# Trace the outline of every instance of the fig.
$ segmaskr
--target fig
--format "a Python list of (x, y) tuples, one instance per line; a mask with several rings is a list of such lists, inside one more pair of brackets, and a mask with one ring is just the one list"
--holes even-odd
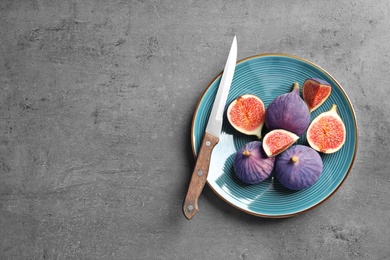
[(262, 146), (262, 142), (258, 141), (253, 141), (244, 145), (241, 149), (237, 151), (234, 160), (234, 170), (236, 175), (238, 179), (247, 184), (255, 184), (263, 181), (268, 178), (272, 171), (274, 166), (275, 158), (268, 158), (264, 151)]
[(322, 152), (328, 154), (333, 153), (337, 151), (342, 147), (345, 142), (346, 138), (346, 129), (344, 123), (340, 117), (337, 112), (337, 105), (333, 104), (330, 110), (322, 113), (317, 116), (311, 123), (307, 131), (307, 140), (310, 146), (317, 151)]
[(261, 136), (261, 133), (264, 122), (265, 112), (265, 107), (263, 101), (255, 95), (246, 94), (237, 98), (231, 102), (227, 110), (227, 116), (228, 120), (233, 127), (238, 131), (244, 134), (249, 135), (256, 135), (260, 140)]
[(275, 176), (282, 185), (287, 188), (293, 190), (299, 190), (307, 188), (311, 186), (318, 180), (321, 175), (323, 167), (323, 163), (321, 157), (317, 151), (308, 146), (302, 145), (293, 145), (277, 157), (275, 163), (274, 168), (274, 172)]
[(263, 141), (263, 148), (268, 157), (272, 157), (277, 155), (284, 151), (289, 147), (296, 141), (300, 138), (295, 134), (286, 130), (280, 129), (276, 129), (269, 132), (264, 136)]
[(294, 133), (299, 136), (303, 134), (307, 129), (310, 123), (310, 112), (306, 104), (300, 96), (299, 93), (299, 83), (294, 83), (293, 89), (290, 93), (286, 93), (279, 96), (274, 99), (268, 106), (265, 115), (265, 123), (268, 130), (283, 129)]
[(305, 80), (305, 81), (302, 88), (302, 92), (303, 98), (308, 107), (310, 112), (312, 112), (323, 104), (331, 94), (331, 85), (327, 82), (321, 79), (315, 78), (309, 78)]

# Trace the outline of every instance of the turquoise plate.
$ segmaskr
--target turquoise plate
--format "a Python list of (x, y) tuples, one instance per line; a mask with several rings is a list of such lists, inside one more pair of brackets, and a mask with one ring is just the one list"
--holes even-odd
[[(313, 63), (298, 57), (284, 54), (261, 54), (241, 60), (237, 64), (226, 107), (237, 97), (244, 94), (254, 94), (262, 99), (266, 107), (276, 97), (281, 94), (291, 92), (293, 82), (298, 82), (301, 87), (305, 79), (312, 77), (322, 79), (332, 84), (332, 93), (326, 102), (312, 113), (311, 120), (319, 114), (329, 110), (332, 104), (336, 104), (340, 115), (345, 124), (347, 133), (345, 145), (337, 152), (333, 154), (321, 154), (324, 166), (322, 176), (312, 187), (299, 191), (292, 191), (285, 188), (271, 175), (268, 179), (257, 185), (245, 185), (235, 177), (233, 166), (235, 152), (248, 142), (256, 140), (256, 137), (248, 136), (241, 134), (232, 128), (227, 120), (225, 115), (219, 143), (214, 149), (211, 160), (209, 173), (207, 181), (209, 185), (215, 193), (228, 203), (237, 208), (252, 215), (271, 218), (282, 218), (296, 215), (318, 206), (338, 190), (351, 170), (356, 154), (358, 139), (356, 117), (351, 103), (346, 93), (337, 81), (327, 72)], [(221, 73), (209, 85), (200, 99), (194, 114), (192, 125), (192, 147), (195, 158), (198, 152), (221, 77)], [(308, 145), (305, 134), (300, 137), (297, 143)]]

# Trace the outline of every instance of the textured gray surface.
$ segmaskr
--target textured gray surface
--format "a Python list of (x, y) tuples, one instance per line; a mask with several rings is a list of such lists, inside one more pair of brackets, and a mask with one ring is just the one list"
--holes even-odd
[[(0, 7), (0, 259), (379, 259), (390, 259), (390, 201), (389, 119), (390, 5), (386, 0), (358, 1), (246, 1), (113, 1), (2, 0)], [(359, 126), (359, 148), (353, 169), (344, 184), (334, 196), (319, 207), (302, 215), (287, 219), (264, 219), (245, 214), (228, 205), (206, 187), (200, 198), (201, 211), (189, 222), (183, 217), (181, 208), (194, 163), (190, 142), (190, 133), (192, 114), (201, 95), (210, 81), (222, 70), (233, 35), (237, 35), (239, 47), (238, 60), (258, 53), (279, 52), (300, 56), (318, 64), (334, 76), (346, 90), (354, 106)]]

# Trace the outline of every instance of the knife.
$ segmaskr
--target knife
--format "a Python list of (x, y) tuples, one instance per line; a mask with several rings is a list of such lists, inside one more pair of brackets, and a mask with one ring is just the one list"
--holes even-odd
[(186, 218), (190, 220), (199, 210), (198, 205), (198, 199), (203, 189), (207, 179), (212, 151), (219, 141), (220, 133), (222, 128), (223, 114), (226, 102), (232, 81), (235, 69), (237, 58), (237, 44), (236, 37), (234, 37), (228, 57), (220, 82), (218, 89), (204, 135), (197, 158), (183, 206), (183, 212)]

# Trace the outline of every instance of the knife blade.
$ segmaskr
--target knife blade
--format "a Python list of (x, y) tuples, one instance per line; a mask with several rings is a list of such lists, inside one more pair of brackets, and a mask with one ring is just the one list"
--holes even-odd
[(237, 60), (237, 42), (236, 37), (234, 37), (225, 67), (223, 71), (219, 86), (217, 92), (203, 138), (199, 151), (186, 196), (183, 205), (183, 212), (186, 218), (190, 220), (199, 210), (198, 205), (198, 199), (203, 189), (207, 179), (211, 157), (213, 149), (219, 141), (220, 134), (222, 127), (224, 109), (233, 78)]

